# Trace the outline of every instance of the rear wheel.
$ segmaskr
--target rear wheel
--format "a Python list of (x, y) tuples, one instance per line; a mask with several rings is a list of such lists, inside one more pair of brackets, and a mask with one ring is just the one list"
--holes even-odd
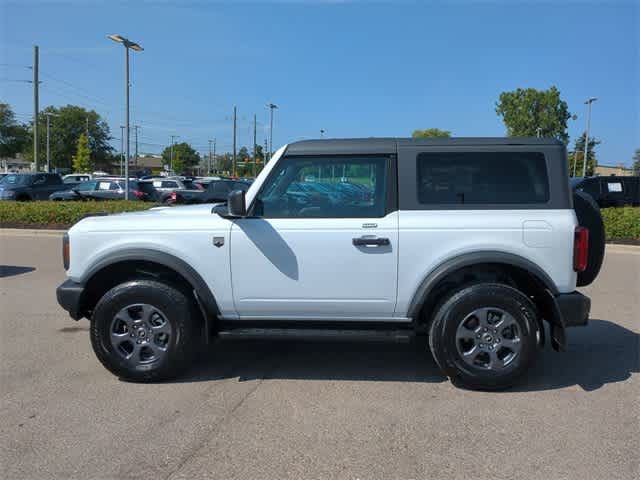
[(536, 356), (538, 327), (535, 307), (528, 297), (512, 287), (500, 284), (475, 284), (467, 287), (453, 294), (443, 301), (437, 309), (430, 329), (429, 344), (434, 357), (441, 369), (455, 384), (476, 389), (494, 390), (506, 388), (518, 380), (532, 364)]
[(106, 293), (97, 304), (91, 319), (91, 338), (93, 349), (101, 363), (114, 374), (125, 380), (144, 382), (158, 381), (175, 377), (190, 365), (195, 344), (198, 339), (197, 314), (192, 302), (179, 290), (167, 284), (149, 280), (137, 280), (124, 283), (113, 288)]

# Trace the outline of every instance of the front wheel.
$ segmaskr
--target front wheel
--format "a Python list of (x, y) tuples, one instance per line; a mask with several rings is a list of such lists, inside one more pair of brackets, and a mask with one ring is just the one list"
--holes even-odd
[(500, 284), (475, 284), (457, 291), (441, 303), (437, 309), (430, 328), (429, 342), (434, 358), (444, 373), (456, 384), (473, 389), (496, 390), (509, 387), (519, 379), (532, 364), (537, 353), (538, 324), (536, 308), (529, 298), (514, 288)]
[(100, 300), (96, 306), (91, 319), (91, 340), (94, 351), (102, 364), (115, 375), (128, 381), (149, 382), (165, 380), (176, 376), (182, 372), (190, 365), (198, 333), (197, 322), (197, 312), (190, 300), (179, 290), (170, 285), (150, 280), (135, 280), (118, 285), (107, 292)]

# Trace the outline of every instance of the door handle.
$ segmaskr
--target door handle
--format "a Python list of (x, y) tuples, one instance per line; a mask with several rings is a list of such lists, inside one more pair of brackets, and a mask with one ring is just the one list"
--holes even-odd
[(384, 238), (368, 236), (362, 236), (364, 237), (355, 238), (351, 239), (354, 246), (386, 246), (391, 244), (389, 238)]

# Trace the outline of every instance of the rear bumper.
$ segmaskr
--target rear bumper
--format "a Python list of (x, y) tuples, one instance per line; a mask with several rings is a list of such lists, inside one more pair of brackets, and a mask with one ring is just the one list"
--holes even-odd
[(68, 312), (71, 317), (76, 320), (80, 319), (82, 317), (81, 312), (81, 301), (85, 286), (84, 284), (78, 283), (68, 279), (59, 286), (56, 290), (56, 295), (59, 305)]
[(578, 292), (575, 291), (571, 293), (561, 294), (555, 296), (555, 301), (557, 305), (559, 314), (561, 318), (561, 322), (564, 327), (583, 326), (587, 325), (589, 317), (591, 303), (590, 298)]

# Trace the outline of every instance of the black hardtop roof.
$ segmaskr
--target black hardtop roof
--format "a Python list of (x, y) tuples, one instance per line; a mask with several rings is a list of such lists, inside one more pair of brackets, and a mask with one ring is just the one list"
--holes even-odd
[(389, 154), (397, 152), (398, 147), (409, 146), (499, 146), (509, 145), (554, 146), (565, 146), (562, 142), (554, 138), (516, 137), (443, 137), (421, 138), (381, 138), (371, 137), (370, 138), (324, 139), (303, 140), (291, 143), (287, 146), (287, 153), (291, 155), (304, 155), (326, 153), (341, 153), (345, 154), (356, 153), (370, 153)]

